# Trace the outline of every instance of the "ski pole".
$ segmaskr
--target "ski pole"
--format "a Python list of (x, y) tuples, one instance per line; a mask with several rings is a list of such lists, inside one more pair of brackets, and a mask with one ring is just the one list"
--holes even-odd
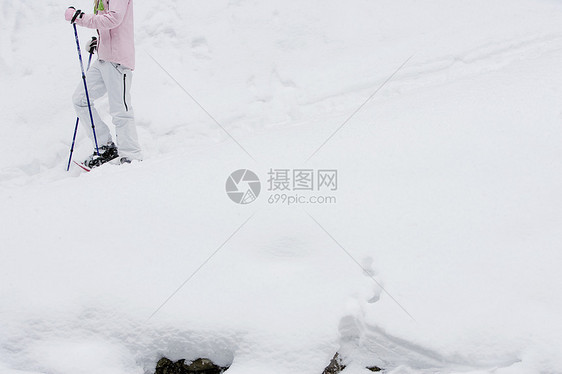
[[(76, 121), (72, 143), (70, 151), (70, 154), (66, 171), (69, 171), (70, 166), (72, 158), (75, 142), (76, 137), (78, 128), (79, 120), (79, 116), (78, 118), (77, 116)], [(88, 65), (87, 70), (89, 70), (93, 54), (93, 50), (89, 55)]]
[(85, 93), (88, 105), (89, 112), (92, 128), (96, 150), (97, 155), (100, 156), (99, 151), (93, 118), (92, 110), (88, 92), (86, 80), (86, 76), (84, 70), (81, 52), (79, 41), (76, 24), (74, 22), (73, 25), (74, 31), (79, 59), (82, 75), (83, 84), (84, 84)]

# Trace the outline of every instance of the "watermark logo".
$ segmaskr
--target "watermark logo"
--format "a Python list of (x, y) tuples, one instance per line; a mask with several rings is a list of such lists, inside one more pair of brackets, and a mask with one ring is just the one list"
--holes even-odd
[(249, 204), (256, 200), (260, 193), (261, 189), (261, 184), (257, 175), (249, 169), (240, 169), (235, 171), (227, 178), (226, 185), (226, 193), (232, 201), (238, 204)]
[[(267, 174), (265, 189), (267, 195), (266, 199), (269, 204), (284, 205), (323, 204), (334, 204), (338, 202), (334, 194), (338, 189), (338, 171), (334, 169), (279, 169), (270, 168)], [(260, 194), (261, 186), (259, 177), (249, 169), (239, 169), (231, 174), (226, 181), (226, 193), (234, 203), (246, 205), (254, 202)]]

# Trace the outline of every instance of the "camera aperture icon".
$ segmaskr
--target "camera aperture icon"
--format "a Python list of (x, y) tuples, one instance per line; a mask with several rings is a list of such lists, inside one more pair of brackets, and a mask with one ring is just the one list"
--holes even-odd
[(256, 200), (260, 193), (261, 189), (261, 184), (257, 175), (249, 169), (239, 169), (230, 174), (226, 182), (226, 190), (227, 194), (232, 201), (238, 204), (249, 204)]

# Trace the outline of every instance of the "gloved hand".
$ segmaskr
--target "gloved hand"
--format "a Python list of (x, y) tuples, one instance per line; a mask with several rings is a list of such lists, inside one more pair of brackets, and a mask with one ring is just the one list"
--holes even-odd
[(86, 47), (86, 51), (87, 49), (88, 53), (92, 54), (97, 50), (97, 46), (98, 42), (97, 38), (95, 36), (91, 38), (91, 40), (87, 43)]
[(80, 10), (77, 10), (72, 6), (68, 8), (65, 13), (65, 19), (73, 24), (78, 17), (82, 17), (84, 13)]

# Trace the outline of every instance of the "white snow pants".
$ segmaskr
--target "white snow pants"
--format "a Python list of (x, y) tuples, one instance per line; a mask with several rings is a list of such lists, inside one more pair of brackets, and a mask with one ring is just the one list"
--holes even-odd
[[(111, 133), (107, 125), (102, 120), (94, 106), (94, 101), (108, 93), (109, 108), (116, 131), (116, 143), (120, 157), (127, 157), (132, 160), (142, 160), (142, 154), (138, 140), (133, 109), (131, 105), (130, 92), (133, 71), (118, 64), (97, 60), (91, 66), (86, 74), (86, 78), (98, 146), (105, 145), (112, 141)], [(92, 126), (83, 82), (81, 81), (73, 96), (73, 103), (77, 114), (90, 139), (94, 141)]]

